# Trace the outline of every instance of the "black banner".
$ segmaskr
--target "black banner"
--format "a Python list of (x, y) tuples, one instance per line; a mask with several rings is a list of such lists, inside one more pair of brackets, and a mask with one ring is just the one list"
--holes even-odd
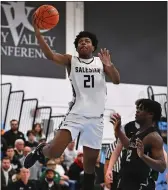
[(113, 1), (111, 2), (85, 2), (85, 16), (84, 14), (85, 22), (85, 29), (96, 34), (99, 40), (99, 48), (104, 47), (109, 49), (112, 53), (112, 59), (114, 63), (119, 70), (121, 75), (121, 82), (124, 83), (137, 84), (152, 85), (167, 86), (167, 16), (167, 2), (152, 2), (154, 1), (142, 2), (125, 2)]
[(54, 29), (47, 31), (43, 31), (42, 35), (52, 50), (61, 53), (65, 53), (66, 51), (65, 45), (66, 41), (65, 26), (66, 28), (65, 13), (65, 2), (30, 2), (26, 1), (26, 2), (21, 1), (19, 2), (12, 2), (2, 1), (1, 4), (1, 50), (2, 70), (2, 74), (16, 75), (25, 76), (46, 77), (53, 78), (65, 78), (66, 76), (64, 67), (56, 65), (51, 61), (47, 60), (39, 47), (37, 40), (35, 37), (31, 19), (34, 12), (38, 7), (44, 4), (52, 5), (56, 7), (59, 12), (60, 16), (60, 20), (58, 24)]

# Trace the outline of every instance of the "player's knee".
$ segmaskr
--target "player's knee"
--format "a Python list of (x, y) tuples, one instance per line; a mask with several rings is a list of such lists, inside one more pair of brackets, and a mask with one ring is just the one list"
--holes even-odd
[(58, 151), (53, 145), (48, 145), (50, 146), (45, 147), (47, 152), (48, 152), (47, 157), (50, 159), (52, 159), (55, 158), (53, 159), (58, 158), (62, 155), (62, 152)]
[(50, 151), (49, 158), (52, 159), (60, 158), (61, 156), (61, 154), (57, 152)]
[(50, 150), (49, 157), (47, 158), (51, 159), (55, 159), (61, 157), (61, 154), (59, 153), (55, 153), (51, 151)]

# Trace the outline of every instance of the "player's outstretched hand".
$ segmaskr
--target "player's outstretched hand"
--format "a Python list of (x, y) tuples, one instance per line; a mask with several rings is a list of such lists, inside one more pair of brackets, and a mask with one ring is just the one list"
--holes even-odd
[(107, 170), (105, 178), (106, 178), (106, 184), (110, 184), (113, 183), (113, 175), (112, 170)]
[(137, 153), (140, 158), (142, 158), (144, 155), (144, 145), (142, 141), (138, 138), (139, 139), (136, 139)]
[(108, 67), (112, 65), (111, 62), (111, 58), (109, 50), (108, 51), (105, 47), (104, 49), (101, 49), (99, 54), (98, 52), (98, 55), (103, 64)]
[(111, 118), (110, 117), (110, 121), (114, 126), (114, 131), (117, 132), (121, 127), (121, 116), (117, 113), (115, 114), (114, 114), (110, 116)]

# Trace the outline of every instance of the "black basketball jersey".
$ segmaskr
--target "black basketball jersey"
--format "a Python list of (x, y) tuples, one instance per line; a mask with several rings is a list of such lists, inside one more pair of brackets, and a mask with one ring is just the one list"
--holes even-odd
[[(135, 184), (139, 184), (144, 183), (142, 184), (148, 183), (149, 179), (151, 179), (151, 175), (152, 169), (143, 161), (139, 157), (137, 153), (136, 143), (136, 139), (138, 138), (142, 140), (149, 134), (153, 132), (157, 132), (157, 130), (155, 127), (151, 127), (141, 133), (137, 133), (131, 137), (128, 149), (127, 150), (127, 154), (121, 170), (121, 179), (120, 184), (124, 186), (125, 183), (129, 183), (131, 180), (131, 183)], [(144, 152), (145, 154), (150, 156), (151, 152), (151, 146), (149, 145), (145, 145), (144, 150)]]
[[(132, 121), (128, 123), (124, 126), (125, 136), (126, 134), (127, 138), (131, 139), (131, 137), (137, 133), (139, 129), (139, 127), (137, 127), (135, 121)], [(124, 165), (127, 154), (127, 148), (126, 150), (123, 146), (122, 154), (121, 163), (121, 169)]]
[(134, 121), (132, 121), (128, 123), (124, 126), (124, 130), (126, 135), (129, 139), (138, 132), (139, 128), (140, 127), (136, 127), (136, 122)]

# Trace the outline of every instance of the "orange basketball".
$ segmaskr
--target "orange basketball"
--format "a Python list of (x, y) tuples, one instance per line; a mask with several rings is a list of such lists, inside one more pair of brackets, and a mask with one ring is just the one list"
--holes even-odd
[(53, 28), (58, 24), (59, 20), (59, 13), (56, 8), (50, 5), (43, 5), (39, 7), (35, 12), (36, 23), (39, 29), (51, 29)]

